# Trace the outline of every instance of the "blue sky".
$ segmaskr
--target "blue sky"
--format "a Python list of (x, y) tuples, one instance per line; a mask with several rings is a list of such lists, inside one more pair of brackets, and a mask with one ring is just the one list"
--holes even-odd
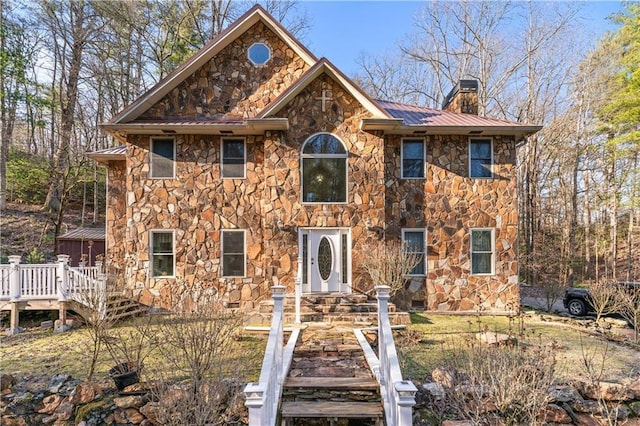
[[(425, 3), (420, 1), (337, 1), (303, 1), (300, 6), (305, 7), (312, 21), (312, 28), (302, 40), (317, 57), (326, 57), (347, 75), (352, 77), (358, 69), (356, 59), (362, 53), (378, 53), (395, 48), (405, 35), (412, 30), (413, 17)], [(622, 7), (621, 2), (605, 1), (594, 1), (581, 3), (583, 7), (582, 14), (584, 32), (592, 33), (595, 42), (604, 32), (615, 28), (614, 24), (606, 19), (610, 14), (620, 11)]]

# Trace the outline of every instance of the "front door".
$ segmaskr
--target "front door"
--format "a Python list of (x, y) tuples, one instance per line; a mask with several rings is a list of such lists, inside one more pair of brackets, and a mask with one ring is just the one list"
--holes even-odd
[(303, 292), (316, 293), (350, 292), (350, 237), (348, 229), (331, 228), (329, 229), (301, 229), (301, 242), (303, 257)]

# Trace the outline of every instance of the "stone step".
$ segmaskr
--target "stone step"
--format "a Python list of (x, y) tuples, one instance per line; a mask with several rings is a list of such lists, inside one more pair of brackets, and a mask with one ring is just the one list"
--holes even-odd
[[(301, 314), (301, 320), (303, 323), (320, 322), (335, 324), (342, 324), (340, 323), (355, 325), (362, 327), (377, 325), (377, 313), (369, 312), (371, 313), (329, 313), (327, 314), (315, 312), (317, 313)], [(267, 325), (271, 323), (271, 312), (251, 312), (245, 316), (245, 325)], [(409, 313), (403, 312), (390, 312), (389, 317), (392, 325), (410, 324), (410, 318)], [(285, 324), (293, 324), (295, 321), (295, 312), (285, 312), (284, 319)]]
[(284, 387), (290, 389), (295, 389), (299, 390), (307, 388), (319, 389), (352, 390), (370, 390), (377, 391), (379, 386), (375, 379), (371, 378), (349, 377), (288, 377), (284, 383)]
[(331, 417), (344, 418), (382, 418), (384, 414), (381, 403), (377, 402), (356, 402), (350, 401), (346, 402), (334, 401), (284, 401), (281, 407), (281, 415), (283, 419), (302, 418), (327, 418)]

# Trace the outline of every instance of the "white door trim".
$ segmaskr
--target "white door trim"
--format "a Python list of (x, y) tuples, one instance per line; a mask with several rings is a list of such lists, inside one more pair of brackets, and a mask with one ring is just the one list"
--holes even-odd
[[(351, 293), (352, 289), (351, 262), (351, 228), (331, 227), (308, 227), (299, 229), (298, 249), (302, 259), (302, 293), (330, 293), (334, 292)], [(330, 274), (327, 270), (323, 271), (327, 277), (327, 281), (322, 279), (317, 258), (317, 252), (323, 237), (328, 240), (332, 257), (331, 261)], [(323, 244), (326, 250), (327, 244)]]

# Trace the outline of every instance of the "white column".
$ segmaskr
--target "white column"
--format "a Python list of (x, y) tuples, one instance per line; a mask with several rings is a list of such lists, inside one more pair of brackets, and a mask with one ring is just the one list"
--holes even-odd
[(244, 390), (246, 400), (245, 405), (248, 409), (249, 415), (249, 426), (259, 426), (266, 424), (267, 420), (263, 414), (264, 396), (264, 390), (260, 385), (260, 383), (248, 383)]
[(58, 268), (57, 275), (57, 279), (58, 289), (57, 287), (58, 301), (63, 302), (67, 300), (69, 289), (69, 274), (68, 269), (69, 259), (69, 255), (61, 254), (57, 256)]
[(21, 256), (17, 255), (8, 256), (11, 267), (9, 277), (10, 302), (17, 302), (21, 297), (21, 278), (20, 265)]
[(302, 274), (302, 258), (300, 255), (297, 259), (297, 272), (295, 280), (295, 323), (300, 325), (301, 321), (301, 296)]
[(412, 409), (416, 402), (415, 397), (417, 390), (413, 383), (409, 381), (402, 381), (394, 384), (395, 390), (398, 396), (397, 405), (397, 411), (398, 417), (397, 422), (397, 426), (412, 426), (413, 422), (413, 414)]

